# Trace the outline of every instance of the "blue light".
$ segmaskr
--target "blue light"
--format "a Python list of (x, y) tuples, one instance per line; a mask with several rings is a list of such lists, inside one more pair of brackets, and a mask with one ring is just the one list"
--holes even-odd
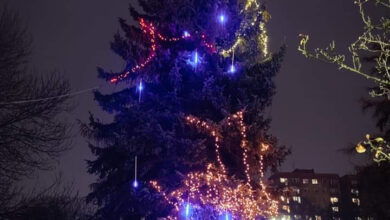
[(195, 52), (194, 62), (196, 66), (198, 64), (199, 60), (198, 52)]
[(141, 102), (142, 92), (144, 89), (144, 85), (143, 87), (142, 79), (137, 87), (138, 92), (139, 96), (138, 98), (139, 104)]
[(134, 188), (138, 188), (139, 184), (137, 180), (134, 180), (132, 185), (133, 185)]
[(196, 51), (192, 52), (189, 56), (187, 60), (187, 64), (191, 65), (193, 68), (197, 69), (198, 65), (202, 63), (202, 56)]
[(235, 73), (236, 72), (236, 68), (235, 68), (234, 64), (232, 64), (229, 69), (229, 73)]
[(190, 204), (186, 204), (185, 211), (185, 216), (188, 217), (189, 217), (190, 211)]
[(184, 36), (186, 38), (190, 37), (190, 35), (188, 31), (184, 31), (183, 37)]
[(228, 212), (224, 212), (224, 213), (218, 216), (218, 220), (231, 220), (232, 218), (230, 213)]
[(223, 15), (222, 13), (219, 17), (219, 22), (222, 24), (224, 24), (226, 20), (224, 13)]
[(182, 205), (182, 209), (181, 207), (180, 216), (183, 217), (179, 219), (190, 219), (193, 214), (193, 208), (191, 204), (189, 203), (185, 203), (183, 204)]
[(139, 83), (138, 89), (141, 93), (143, 89), (144, 89), (142, 81)]

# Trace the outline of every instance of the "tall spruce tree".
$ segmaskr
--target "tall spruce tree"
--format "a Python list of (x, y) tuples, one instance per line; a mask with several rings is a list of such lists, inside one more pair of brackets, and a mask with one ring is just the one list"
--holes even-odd
[[(138, 6), (130, 5), (130, 16), (140, 25), (131, 25), (123, 19), (119, 20), (122, 32), (115, 35), (110, 48), (126, 62), (125, 68), (116, 73), (108, 72), (98, 67), (99, 77), (116, 86), (119, 91), (108, 94), (95, 92), (95, 98), (103, 110), (115, 116), (111, 122), (103, 123), (91, 114), (89, 123), (81, 125), (83, 134), (91, 140), (89, 147), (96, 158), (88, 162), (89, 173), (97, 175), (99, 179), (91, 185), (92, 190), (87, 199), (99, 206), (95, 219), (137, 219), (144, 217), (151, 219), (167, 216), (174, 207), (167, 203), (160, 194), (151, 187), (150, 180), (157, 180), (167, 191), (179, 188), (185, 175), (190, 172), (205, 169), (207, 164), (216, 160), (216, 155), (212, 142), (208, 137), (195, 131), (185, 121), (186, 115), (192, 115), (217, 124), (225, 118), (239, 111), (244, 110), (244, 123), (248, 126), (247, 134), (249, 154), (248, 161), (253, 167), (260, 169), (258, 162), (261, 154), (260, 145), (267, 142), (271, 147), (264, 156), (264, 170), (275, 170), (289, 152), (286, 148), (277, 144), (277, 139), (268, 133), (270, 120), (264, 112), (271, 104), (271, 99), (275, 92), (273, 78), (278, 71), (283, 57), (284, 47), (276, 54), (267, 54), (265, 23), (270, 17), (264, 7), (255, 0), (171, 0), (167, 1), (153, 0), (138, 0)], [(242, 155), (237, 147), (237, 134), (225, 139), (221, 153), (229, 175), (239, 179), (245, 179), (245, 173), (241, 164)], [(135, 162), (137, 155), (137, 171), (138, 187), (133, 187)], [(253, 172), (254, 179), (260, 177)]]

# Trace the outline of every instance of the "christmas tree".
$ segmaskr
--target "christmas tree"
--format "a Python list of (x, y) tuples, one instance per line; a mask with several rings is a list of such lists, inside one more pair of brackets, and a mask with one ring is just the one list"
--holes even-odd
[[(137, 219), (144, 217), (151, 219), (162, 217), (180, 218), (182, 209), (186, 218), (193, 211), (191, 218), (208, 216), (212, 219), (224, 214), (229, 218), (269, 217), (275, 212), (275, 203), (269, 196), (261, 179), (266, 170), (275, 170), (289, 152), (286, 148), (277, 144), (277, 139), (268, 133), (270, 120), (265, 115), (265, 111), (271, 104), (271, 99), (275, 92), (273, 78), (278, 71), (283, 57), (284, 47), (276, 54), (268, 53), (267, 43), (268, 39), (265, 26), (270, 16), (263, 6), (256, 0), (173, 0), (169, 1), (151, 0), (138, 0), (141, 11), (130, 5), (130, 15), (140, 25), (130, 25), (123, 19), (119, 20), (123, 33), (115, 35), (110, 48), (125, 61), (125, 68), (115, 73), (98, 69), (100, 77), (120, 90), (111, 94), (95, 93), (95, 98), (103, 110), (113, 115), (113, 121), (104, 123), (91, 115), (89, 123), (82, 126), (83, 133), (91, 140), (90, 148), (96, 159), (88, 162), (89, 173), (98, 175), (98, 180), (91, 186), (92, 190), (87, 199), (98, 205), (96, 219)], [(226, 200), (231, 195), (236, 195), (239, 202)], [(209, 175), (215, 176), (216, 183), (207, 181)], [(198, 183), (191, 182), (191, 176), (198, 176)], [(221, 190), (211, 190), (215, 185), (221, 185)], [(205, 201), (207, 196), (214, 196), (215, 200)], [(199, 194), (191, 193), (194, 186)], [(194, 126), (201, 129), (207, 132), (199, 132)], [(229, 189), (229, 193), (217, 193)], [(209, 189), (201, 188), (205, 184)], [(253, 207), (253, 212), (246, 212)]]

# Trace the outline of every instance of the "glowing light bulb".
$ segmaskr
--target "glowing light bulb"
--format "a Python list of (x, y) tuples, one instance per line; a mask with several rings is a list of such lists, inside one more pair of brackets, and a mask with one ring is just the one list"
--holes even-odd
[(193, 51), (187, 61), (187, 64), (191, 65), (196, 70), (199, 64), (202, 63), (202, 58), (199, 54), (197, 50)]
[(139, 83), (138, 89), (141, 93), (143, 89), (144, 89), (142, 81)]
[(141, 102), (142, 92), (144, 88), (142, 81), (143, 80), (141, 80), (137, 88), (139, 95), (139, 101), (138, 99), (139, 103)]
[(236, 72), (236, 68), (235, 68), (234, 64), (232, 64), (229, 69), (229, 73), (235, 73)]
[(190, 35), (188, 31), (184, 31), (183, 36), (185, 37), (183, 38), (187, 38), (191, 36)]
[(197, 50), (195, 53), (194, 59), (194, 63), (197, 64), (198, 64), (199, 60), (199, 56)]
[(224, 24), (226, 20), (226, 18), (224, 14), (220, 14), (222, 15), (219, 15), (219, 22), (222, 24)]
[(188, 217), (189, 217), (190, 211), (190, 204), (186, 204), (185, 211), (185, 216)]
[(134, 183), (132, 184), (134, 188), (138, 188), (139, 184), (137, 180), (136, 179), (132, 182)]

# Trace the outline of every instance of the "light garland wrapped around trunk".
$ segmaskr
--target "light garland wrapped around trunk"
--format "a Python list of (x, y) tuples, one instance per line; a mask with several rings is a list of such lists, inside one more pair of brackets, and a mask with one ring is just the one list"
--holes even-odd
[[(262, 180), (264, 176), (263, 165), (263, 155), (260, 156), (260, 170), (257, 171), (261, 177), (256, 190), (252, 185), (251, 168), (248, 162), (248, 149), (246, 133), (247, 129), (243, 121), (243, 112), (241, 111), (224, 120), (217, 126), (211, 124), (192, 116), (187, 116), (186, 120), (188, 124), (193, 125), (210, 135), (214, 140), (217, 164), (209, 163), (206, 168), (206, 171), (192, 172), (185, 176), (183, 182), (183, 186), (167, 194), (163, 191), (161, 186), (155, 181), (151, 181), (151, 185), (159, 192), (163, 195), (167, 202), (175, 207), (175, 212), (168, 219), (178, 219), (182, 216), (188, 219), (201, 219), (204, 215), (218, 217), (226, 216), (227, 219), (254, 219), (258, 217), (272, 217), (277, 215), (278, 211), (278, 202), (272, 199), (270, 195), (266, 190), (266, 186)], [(220, 131), (221, 127), (226, 124), (229, 126), (236, 126), (241, 136), (242, 161), (245, 171), (245, 181), (227, 175), (227, 169), (221, 158), (220, 151), (220, 145), (222, 137)], [(269, 144), (262, 144), (260, 150), (263, 152), (269, 149)], [(188, 210), (191, 204), (191, 212)], [(184, 214), (179, 211), (185, 210)]]

